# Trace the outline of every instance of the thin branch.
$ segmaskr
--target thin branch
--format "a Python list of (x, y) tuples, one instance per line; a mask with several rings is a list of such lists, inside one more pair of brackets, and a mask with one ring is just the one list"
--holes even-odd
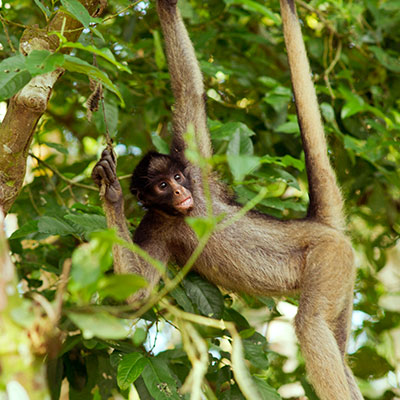
[(102, 20), (102, 24), (103, 23), (109, 20), (117, 17), (121, 14), (134, 7), (142, 1), (143, 0), (138, 0), (114, 14), (109, 16), (108, 16)]
[(62, 313), (63, 298), (67, 285), (71, 269), (72, 262), (70, 258), (64, 261), (62, 273), (60, 278), (59, 285), (56, 292), (55, 301), (55, 305), (54, 309), (55, 311), (54, 320), (54, 324), (58, 326)]
[(13, 45), (9, 36), (8, 30), (6, 26), (6, 23), (3, 17), (0, 12), (0, 20), (3, 27), (6, 38), (7, 41), (10, 47), (11, 51), (15, 53), (16, 51), (16, 50)]
[(72, 180), (66, 177), (54, 167), (49, 165), (49, 164), (39, 158), (32, 153), (28, 154), (36, 160), (41, 164), (50, 170), (61, 179), (68, 183), (70, 185), (76, 186), (82, 188), (98, 192), (98, 188), (94, 186), (79, 183)]

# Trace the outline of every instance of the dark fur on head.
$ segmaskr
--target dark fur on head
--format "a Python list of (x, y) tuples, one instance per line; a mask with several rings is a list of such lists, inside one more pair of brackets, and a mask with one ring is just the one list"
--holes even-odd
[(155, 151), (149, 151), (143, 158), (136, 167), (133, 173), (130, 186), (130, 190), (146, 208), (154, 207), (165, 211), (170, 214), (176, 214), (170, 204), (171, 200), (169, 197), (164, 197), (159, 195), (155, 196), (151, 189), (157, 180), (161, 179), (177, 172), (181, 172), (184, 176), (184, 181), (182, 185), (191, 192), (191, 182), (189, 176), (184, 172), (187, 172), (185, 165), (178, 160), (173, 158), (169, 155), (159, 153)]

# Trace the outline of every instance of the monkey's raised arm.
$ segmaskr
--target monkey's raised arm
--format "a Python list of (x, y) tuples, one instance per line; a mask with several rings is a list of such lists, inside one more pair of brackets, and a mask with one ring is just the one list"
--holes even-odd
[[(107, 149), (103, 151), (101, 158), (94, 168), (92, 173), (92, 177), (94, 181), (100, 188), (104, 187), (104, 191), (101, 195), (103, 206), (109, 228), (116, 228), (118, 235), (128, 243), (132, 243), (131, 235), (127, 227), (124, 212), (124, 202), (122, 190), (116, 174), (116, 164), (114, 156), (110, 150)], [(160, 279), (160, 273), (135, 253), (124, 247), (119, 245), (113, 245), (114, 271), (119, 274), (124, 274), (133, 273), (144, 277), (149, 283), (148, 287), (137, 292), (129, 300), (129, 302), (145, 299)], [(164, 243), (153, 240), (151, 235), (147, 235), (147, 237), (138, 244), (153, 257), (164, 263), (168, 261), (169, 257), (169, 253)]]
[(294, 0), (280, 0), (285, 41), (290, 69), (298, 117), (304, 149), (309, 186), (310, 203), (308, 212), (308, 216), (338, 229), (343, 229), (345, 224), (343, 212), (343, 202), (340, 190), (337, 184), (335, 174), (330, 164), (327, 152), (327, 147), (315, 89), (311, 77), (311, 72), (296, 10)]
[(182, 153), (185, 147), (182, 135), (187, 132), (190, 125), (194, 127), (198, 147), (201, 155), (208, 158), (212, 156), (212, 149), (209, 135), (207, 127), (205, 103), (205, 95), (203, 81), (203, 77), (198, 64), (193, 47), (177, 7), (177, 0), (157, 0), (157, 8), (163, 32), (166, 45), (166, 50), (172, 87), (176, 103), (175, 106), (173, 122), (174, 128), (174, 135), (171, 147), (171, 155), (174, 156), (178, 153)]

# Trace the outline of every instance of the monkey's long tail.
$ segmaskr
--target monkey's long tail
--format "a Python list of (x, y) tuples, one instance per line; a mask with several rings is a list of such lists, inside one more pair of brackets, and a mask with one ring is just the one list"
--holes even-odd
[(338, 229), (344, 229), (345, 221), (342, 195), (337, 183), (335, 174), (330, 164), (327, 152), (327, 146), (315, 89), (311, 77), (311, 72), (296, 10), (294, 0), (280, 0), (282, 20), (283, 20), (284, 35), (287, 51), (292, 83), (303, 144), (309, 185), (310, 203), (308, 211), (308, 217), (324, 223)]

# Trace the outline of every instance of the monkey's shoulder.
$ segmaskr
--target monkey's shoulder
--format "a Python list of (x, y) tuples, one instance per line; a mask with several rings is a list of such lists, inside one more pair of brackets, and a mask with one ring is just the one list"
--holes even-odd
[(134, 242), (142, 246), (143, 245), (157, 242), (160, 246), (162, 242), (168, 244), (171, 238), (187, 237), (189, 230), (183, 216), (171, 216), (159, 211), (149, 210), (145, 215), (136, 230), (134, 236)]

